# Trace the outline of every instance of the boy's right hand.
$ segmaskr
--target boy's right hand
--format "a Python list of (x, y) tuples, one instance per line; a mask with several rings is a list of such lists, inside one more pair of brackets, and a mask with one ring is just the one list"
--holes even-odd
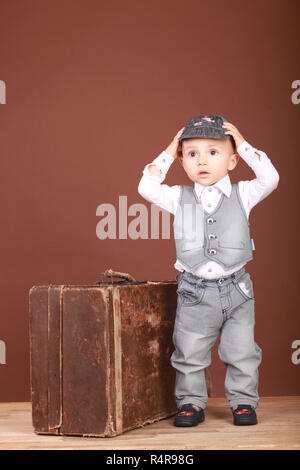
[(180, 148), (179, 150), (179, 141), (178, 139), (182, 133), (185, 127), (182, 127), (175, 136), (170, 144), (165, 150), (165, 151), (175, 159), (182, 156), (182, 152)]

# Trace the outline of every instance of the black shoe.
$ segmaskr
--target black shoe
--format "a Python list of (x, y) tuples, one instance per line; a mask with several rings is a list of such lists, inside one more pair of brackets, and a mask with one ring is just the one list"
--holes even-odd
[(191, 405), (193, 404), (183, 404), (179, 409), (175, 417), (174, 424), (176, 426), (195, 426), (202, 422), (205, 418), (204, 411), (201, 407), (199, 411), (198, 411)]
[(232, 411), (235, 425), (253, 425), (257, 424), (257, 418), (256, 413), (254, 409), (251, 405), (239, 405), (236, 409)]

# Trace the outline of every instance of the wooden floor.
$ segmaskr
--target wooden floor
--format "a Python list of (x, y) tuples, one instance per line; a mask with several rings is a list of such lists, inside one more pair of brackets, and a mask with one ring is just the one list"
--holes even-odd
[(92, 438), (38, 435), (34, 433), (31, 420), (31, 403), (0, 403), (0, 449), (104, 449), (108, 450), (133, 449), (149, 449), (153, 450), (174, 449), (229, 449), (246, 450), (253, 449), (257, 450), (300, 449), (300, 397), (269, 397), (261, 398), (257, 412), (259, 424), (252, 426), (233, 426), (232, 421), (232, 414), (225, 399), (219, 398), (210, 398), (206, 410), (206, 420), (194, 428), (177, 428), (173, 426), (173, 418), (168, 418), (141, 428), (126, 432), (122, 435), (111, 438)]

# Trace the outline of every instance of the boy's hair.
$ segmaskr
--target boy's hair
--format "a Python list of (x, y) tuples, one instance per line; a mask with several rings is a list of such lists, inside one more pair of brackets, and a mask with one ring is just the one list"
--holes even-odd
[(230, 134), (230, 141), (231, 141), (234, 152), (236, 152), (236, 144), (234, 139)]
[[(236, 144), (234, 139), (230, 134), (230, 139), (233, 149), (234, 153), (236, 153)], [(188, 140), (189, 139), (185, 139), (181, 141), (180, 141), (179, 145), (179, 149), (182, 153), (182, 145), (184, 141), (184, 140)]]

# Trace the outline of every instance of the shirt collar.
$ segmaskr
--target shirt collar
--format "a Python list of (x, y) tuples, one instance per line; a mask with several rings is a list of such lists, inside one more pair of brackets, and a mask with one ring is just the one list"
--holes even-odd
[[(229, 175), (227, 174), (221, 179), (213, 185), (209, 185), (212, 187), (216, 187), (221, 191), (229, 198), (231, 193), (232, 187)], [(194, 186), (196, 193), (198, 197), (200, 196), (202, 192), (207, 186), (201, 184), (197, 182), (194, 182)]]

